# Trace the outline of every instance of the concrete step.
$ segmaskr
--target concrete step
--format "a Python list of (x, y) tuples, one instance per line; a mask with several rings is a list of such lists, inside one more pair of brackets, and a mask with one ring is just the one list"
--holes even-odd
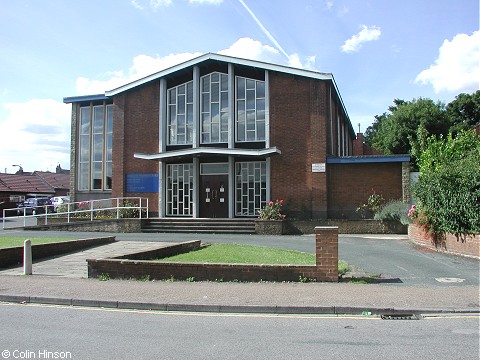
[(253, 219), (203, 219), (181, 218), (163, 218), (161, 219), (152, 219), (144, 220), (142, 224), (142, 232), (149, 233), (161, 232), (165, 233), (170, 232), (195, 233), (227, 233), (250, 234), (255, 234), (255, 224)]

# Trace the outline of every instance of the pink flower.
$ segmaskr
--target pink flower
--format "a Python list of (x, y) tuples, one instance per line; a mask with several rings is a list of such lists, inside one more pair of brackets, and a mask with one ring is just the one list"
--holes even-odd
[(273, 201), (270, 201), (268, 204), (271, 206), (274, 204)]
[(280, 203), (283, 204), (284, 202), (283, 198), (282, 200), (281, 198)]

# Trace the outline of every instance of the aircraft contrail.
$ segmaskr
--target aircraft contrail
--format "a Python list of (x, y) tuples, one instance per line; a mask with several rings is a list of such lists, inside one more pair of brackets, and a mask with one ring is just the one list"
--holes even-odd
[(260, 28), (262, 31), (271, 41), (284, 56), (289, 60), (290, 60), (290, 56), (289, 56), (278, 42), (273, 36), (265, 27), (260, 21), (250, 8), (247, 6), (243, 0), (238, 0), (240, 3), (247, 11)]

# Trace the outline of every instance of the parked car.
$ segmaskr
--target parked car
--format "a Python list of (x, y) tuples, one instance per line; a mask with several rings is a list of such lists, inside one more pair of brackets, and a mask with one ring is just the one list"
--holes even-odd
[(47, 208), (49, 212), (53, 212), (53, 206), (49, 198), (29, 198), (24, 201), (17, 206), (17, 215), (21, 215), (25, 214), (29, 215), (33, 214), (33, 215), (46, 213), (45, 212)]
[(53, 206), (54, 211), (57, 211), (58, 206), (64, 204), (68, 204), (70, 201), (70, 197), (68, 196), (59, 196), (57, 197), (53, 197), (51, 200), (51, 202)]

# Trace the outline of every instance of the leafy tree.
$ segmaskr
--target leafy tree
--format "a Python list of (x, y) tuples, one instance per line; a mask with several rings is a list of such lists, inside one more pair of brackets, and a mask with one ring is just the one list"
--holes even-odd
[(448, 104), (446, 110), (449, 117), (454, 125), (452, 131), (457, 131), (462, 129), (467, 130), (480, 123), (480, 90), (479, 90), (472, 94), (468, 94), (462, 93), (457, 96), (453, 101)]
[(418, 181), (413, 188), (413, 193), (419, 202), (418, 206), (417, 219), (430, 230), (436, 240), (440, 238), (446, 233), (452, 233), (458, 236), (480, 232), (480, 160), (480, 139), (473, 130), (467, 132), (461, 131), (457, 137), (449, 136), (445, 139), (431, 136), (425, 140), (426, 146), (419, 158), (420, 176)]
[(367, 129), (365, 138), (367, 144), (386, 154), (409, 154), (413, 143), (417, 142), (417, 129), (421, 127), (427, 130), (428, 134), (440, 135), (441, 134), (446, 135), (450, 129), (451, 123), (447, 115), (444, 104), (440, 102), (435, 103), (430, 99), (424, 98), (421, 98), (410, 101), (406, 101), (398, 99), (394, 99), (394, 105), (389, 107), (389, 112), (376, 117), (372, 126)]

